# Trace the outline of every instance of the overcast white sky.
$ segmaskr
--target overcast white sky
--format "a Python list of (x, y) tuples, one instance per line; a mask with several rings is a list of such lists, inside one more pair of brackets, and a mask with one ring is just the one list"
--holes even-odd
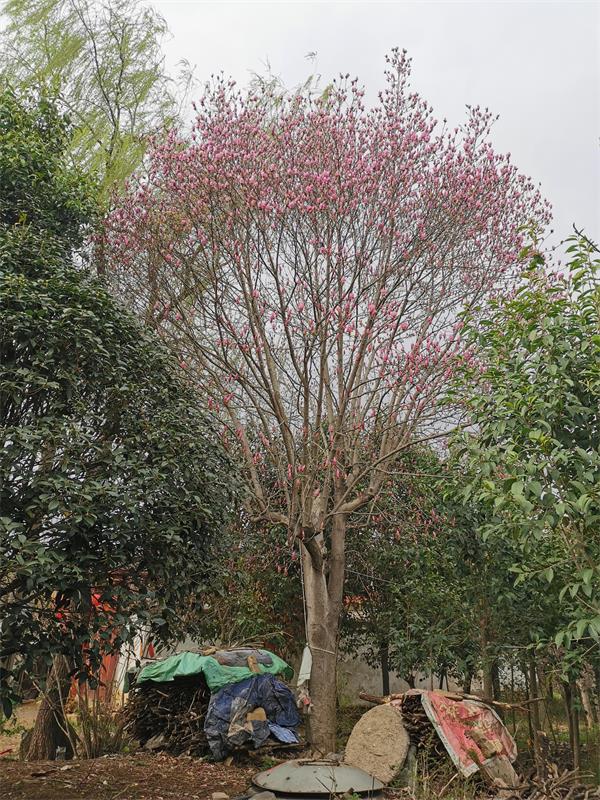
[[(569, 234), (573, 221), (600, 241), (600, 2), (359, 2), (203, 2), (199, 0), (157, 0), (153, 3), (169, 24), (173, 38), (165, 46), (170, 66), (184, 57), (197, 66), (196, 75), (202, 81), (221, 70), (245, 85), (253, 71), (263, 71), (266, 60), (289, 87), (302, 82), (311, 72), (318, 71), (324, 82), (344, 71), (360, 77), (372, 99), (383, 84), (384, 56), (395, 46), (406, 48), (413, 59), (413, 86), (433, 105), (436, 115), (455, 124), (464, 118), (464, 104), (487, 106), (500, 116), (492, 135), (498, 150), (512, 152), (514, 163), (537, 181), (554, 206), (555, 228), (561, 237)], [(318, 54), (312, 63), (305, 57), (312, 52)]]

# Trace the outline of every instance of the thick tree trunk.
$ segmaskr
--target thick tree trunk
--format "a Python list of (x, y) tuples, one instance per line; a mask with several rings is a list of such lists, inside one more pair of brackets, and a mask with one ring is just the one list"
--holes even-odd
[(25, 760), (56, 760), (58, 748), (65, 749), (65, 757), (70, 758), (74, 755), (72, 745), (67, 734), (68, 724), (64, 714), (64, 705), (68, 696), (70, 684), (70, 668), (67, 660), (63, 655), (55, 656), (48, 680), (46, 690), (41, 703), (33, 730), (27, 744), (26, 750), (23, 756)]
[(312, 712), (309, 719), (309, 741), (314, 751), (324, 756), (336, 751), (336, 696), (337, 692), (336, 651), (328, 648), (335, 648), (335, 639), (320, 637), (312, 633), (309, 628), (309, 644), (311, 648), (313, 659), (310, 685), (311, 689)]
[(337, 673), (337, 651), (339, 624), (342, 607), (344, 580), (344, 543), (346, 520), (339, 514), (334, 520), (331, 542), (331, 555), (321, 563), (303, 546), (302, 551), (307, 618), (307, 640), (312, 653), (312, 668), (310, 682), (310, 692), (312, 707), (309, 723), (309, 742), (315, 751), (324, 755), (336, 751)]
[(312, 668), (310, 680), (310, 692), (312, 707), (309, 719), (309, 741), (313, 748), (323, 755), (335, 750), (337, 674), (336, 676), (338, 619), (334, 612), (327, 588), (325, 575), (314, 568), (309, 557), (304, 564), (305, 587), (307, 606), (307, 637), (312, 656)]
[(493, 693), (493, 681), (491, 668), (490, 664), (484, 662), (483, 667), (483, 682), (483, 696), (485, 700), (490, 701), (494, 700)]

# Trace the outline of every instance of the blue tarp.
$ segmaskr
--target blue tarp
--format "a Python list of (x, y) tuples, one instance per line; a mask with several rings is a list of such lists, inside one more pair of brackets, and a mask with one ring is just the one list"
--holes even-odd
[[(288, 687), (270, 674), (262, 674), (237, 683), (225, 686), (211, 697), (205, 721), (204, 728), (212, 754), (218, 760), (225, 758), (228, 753), (238, 747), (249, 745), (257, 748), (264, 744), (271, 734), (283, 741), (298, 741), (294, 731), (301, 721), (296, 705), (294, 696)], [(259, 707), (265, 710), (266, 719), (247, 720), (247, 715)]]

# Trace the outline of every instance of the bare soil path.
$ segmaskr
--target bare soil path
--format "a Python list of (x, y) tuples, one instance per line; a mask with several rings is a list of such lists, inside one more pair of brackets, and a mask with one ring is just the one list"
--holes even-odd
[(225, 792), (231, 797), (241, 794), (247, 789), (252, 775), (257, 771), (256, 767), (216, 764), (186, 757), (173, 757), (161, 754), (136, 753), (129, 755), (109, 756), (93, 760), (42, 762), (21, 762), (7, 758), (0, 758), (0, 797), (4, 800), (209, 800), (213, 792)]

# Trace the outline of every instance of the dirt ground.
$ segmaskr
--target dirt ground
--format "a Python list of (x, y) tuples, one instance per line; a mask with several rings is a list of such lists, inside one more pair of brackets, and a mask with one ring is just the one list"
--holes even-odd
[(245, 793), (254, 774), (270, 765), (267, 753), (261, 759), (260, 752), (242, 764), (213, 763), (190, 757), (174, 757), (166, 754), (141, 751), (128, 754), (111, 755), (91, 760), (36, 762), (23, 762), (18, 760), (20, 742), (23, 732), (33, 727), (39, 706), (39, 701), (18, 706), (14, 716), (0, 727), (0, 800), (210, 800), (212, 793), (223, 792), (234, 798)]
[(209, 763), (187, 757), (178, 758), (160, 754), (140, 754), (109, 756), (93, 760), (65, 762), (21, 762), (7, 758), (0, 758), (0, 797), (4, 800), (208, 800), (213, 792), (223, 791), (233, 798), (248, 789), (251, 776), (257, 772), (256, 766), (240, 766)]

